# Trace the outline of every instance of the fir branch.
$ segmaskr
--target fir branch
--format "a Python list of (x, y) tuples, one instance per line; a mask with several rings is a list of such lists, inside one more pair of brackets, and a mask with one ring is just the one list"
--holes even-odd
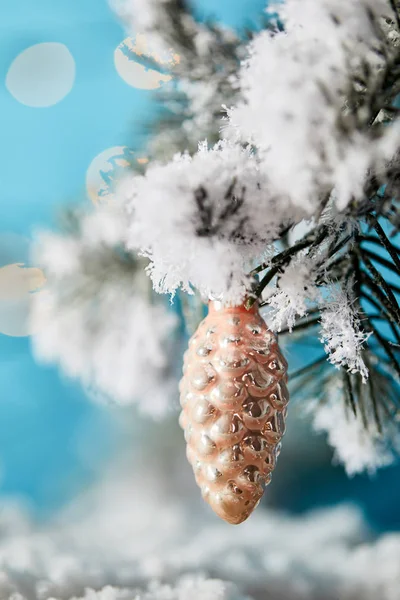
[(369, 428), (369, 422), (367, 417), (365, 395), (364, 391), (366, 386), (363, 384), (360, 376), (355, 376), (355, 392), (357, 397), (364, 429), (367, 431)]
[(374, 319), (378, 318), (382, 321), (386, 322), (389, 326), (395, 337), (400, 344), (400, 334), (397, 328), (397, 324), (393, 322), (392, 318), (378, 302), (370, 295), (364, 294), (366, 293), (361, 292), (361, 297), (368, 301), (378, 309), (382, 313), (379, 315), (368, 315), (370, 319)]
[(293, 256), (297, 255), (302, 250), (309, 248), (309, 251), (318, 246), (321, 242), (327, 236), (328, 230), (327, 226), (323, 224), (314, 229), (301, 240), (292, 246), (272, 258), (268, 266), (264, 263), (252, 271), (252, 275), (258, 273), (266, 269), (269, 265), (274, 265), (264, 276), (259, 283), (252, 297), (248, 298), (245, 307), (250, 308), (261, 295), (266, 286), (267, 286), (283, 267), (289, 264)]
[(378, 262), (383, 266), (389, 269), (394, 272), (398, 275), (400, 276), (400, 273), (397, 268), (395, 264), (384, 257), (364, 247), (360, 247), (361, 252), (362, 250), (362, 254), (368, 256), (369, 258)]
[[(279, 272), (283, 265), (279, 264), (270, 269), (267, 274), (266, 274), (258, 285), (254, 293), (254, 296), (249, 297), (246, 302), (246, 308), (248, 309), (252, 307), (258, 297), (260, 297), (263, 291), (266, 287)], [(291, 253), (285, 260), (290, 260)]]
[(356, 403), (353, 391), (352, 380), (351, 382), (351, 377), (346, 369), (341, 369), (342, 374), (344, 382), (345, 391), (346, 393), (346, 397), (353, 413), (356, 418), (357, 416), (357, 412)]
[(288, 376), (290, 380), (293, 380), (302, 376), (309, 373), (311, 371), (316, 367), (319, 366), (324, 363), (327, 363), (327, 358), (325, 354), (324, 355), (315, 360), (311, 363), (301, 368), (296, 371), (289, 373)]
[(332, 257), (345, 247), (347, 243), (354, 239), (354, 235), (355, 234), (351, 233), (340, 240), (337, 244), (332, 247), (329, 248), (328, 253), (328, 257)]
[[(300, 251), (309, 247), (315, 242), (317, 232), (314, 229), (298, 242), (276, 255), (267, 263), (263, 263), (251, 271), (251, 274), (254, 275), (259, 273), (267, 269), (272, 265), (276, 264), (280, 265), (280, 264), (284, 263)], [(325, 232), (327, 227), (323, 226)]]
[[(382, 246), (385, 247), (385, 245), (382, 240), (383, 239), (370, 235), (363, 235), (362, 237), (362, 241), (373, 243), (378, 246), (382, 248)], [(396, 255), (400, 256), (400, 248), (395, 245), (394, 243), (389, 240), (388, 241), (393, 251)]]
[(368, 358), (368, 354), (365, 352), (364, 360), (367, 367), (369, 371), (370, 375), (368, 378), (369, 393), (372, 402), (374, 418), (378, 433), (382, 434), (382, 422), (379, 414), (378, 405), (378, 397), (374, 379), (371, 372), (371, 365)]
[(390, 0), (390, 5), (394, 14), (394, 16), (397, 26), (397, 27), (400, 32), (400, 15), (398, 7), (396, 5), (396, 0)]
[(400, 308), (397, 300), (390, 286), (365, 254), (363, 257), (360, 251), (359, 254), (368, 270), (369, 270), (377, 285), (381, 285), (381, 286), (385, 292), (388, 299), (392, 307), (397, 318), (397, 322), (400, 323)]
[(392, 243), (387, 237), (383, 229), (374, 215), (368, 214), (366, 217), (367, 222), (373, 227), (378, 235), (380, 240), (382, 244), (390, 255), (398, 270), (400, 271), (400, 261), (399, 254), (400, 252)]
[(387, 313), (391, 320), (394, 324), (399, 325), (399, 319), (395, 309), (394, 311), (390, 302), (381, 289), (372, 278), (367, 275), (363, 270), (360, 275), (362, 283), (366, 285), (370, 290), (373, 294), (376, 299), (383, 305)]
[(391, 362), (398, 376), (400, 377), (400, 365), (390, 345), (389, 341), (384, 338), (379, 332), (377, 328), (374, 327), (370, 319), (367, 316), (366, 321), (366, 326), (367, 330), (368, 330), (374, 334), (377, 340), (387, 355)]

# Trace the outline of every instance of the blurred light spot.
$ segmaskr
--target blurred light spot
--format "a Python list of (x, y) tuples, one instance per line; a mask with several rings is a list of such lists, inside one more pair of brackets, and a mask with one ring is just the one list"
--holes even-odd
[(41, 269), (25, 267), (23, 263), (17, 263), (15, 264), (10, 264), (0, 268), (0, 300), (15, 300), (20, 299), (29, 293), (35, 291), (44, 285), (46, 279)]
[(30, 314), (31, 294), (41, 288), (47, 282), (43, 272), (40, 268), (25, 267), (24, 262), (15, 262), (4, 264), (10, 260), (19, 259), (23, 261), (27, 260), (29, 240), (23, 236), (15, 234), (1, 234), (0, 239), (0, 333), (14, 337), (21, 337), (30, 335), (34, 332), (30, 320)]
[(99, 204), (113, 201), (115, 192), (115, 186), (119, 180), (124, 170), (132, 165), (134, 161), (134, 152), (125, 146), (116, 146), (103, 151), (95, 157), (89, 166), (86, 176), (86, 184), (87, 194), (94, 204)]
[(116, 49), (114, 53), (114, 62), (117, 72), (126, 83), (133, 87), (141, 89), (155, 89), (172, 80), (172, 75), (164, 71), (169, 71), (180, 61), (179, 56), (171, 51), (167, 55), (163, 56), (153, 51), (148, 45), (144, 35), (138, 34), (134, 37), (127, 37)]
[(147, 164), (149, 161), (150, 160), (146, 157), (142, 157), (144, 158), (138, 158), (137, 161), (138, 163), (144, 165), (142, 164)]
[(75, 61), (67, 47), (62, 43), (47, 42), (34, 45), (26, 49), (16, 57), (9, 68), (6, 78), (6, 86), (8, 90), (16, 100), (25, 105), (38, 108), (52, 106), (61, 101), (72, 89), (75, 78)]

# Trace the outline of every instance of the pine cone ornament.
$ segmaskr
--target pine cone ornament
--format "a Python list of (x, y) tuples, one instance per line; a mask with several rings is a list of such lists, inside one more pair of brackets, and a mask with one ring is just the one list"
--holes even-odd
[(288, 399), (287, 380), (287, 364), (278, 347), (276, 336), (269, 331), (259, 313), (257, 304), (248, 310), (243, 306), (225, 308), (218, 302), (210, 302), (209, 313), (190, 340), (188, 349), (184, 357), (183, 377), (180, 384), (181, 406), (180, 425), (184, 429), (187, 446), (187, 456), (203, 496), (218, 516), (232, 524), (238, 524), (246, 520), (258, 504), (263, 494), (263, 485), (269, 484), (280, 450), (280, 442), (284, 433)]

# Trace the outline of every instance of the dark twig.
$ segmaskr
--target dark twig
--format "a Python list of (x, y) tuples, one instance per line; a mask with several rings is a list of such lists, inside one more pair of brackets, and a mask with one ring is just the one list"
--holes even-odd
[(359, 248), (361, 249), (362, 253), (367, 255), (369, 258), (378, 262), (383, 266), (394, 272), (399, 275), (400, 275), (400, 274), (395, 264), (387, 259), (381, 256), (370, 250), (363, 247)]
[(379, 315), (367, 315), (371, 320), (379, 318), (382, 321), (387, 322), (392, 331), (396, 340), (400, 345), (400, 334), (396, 327), (396, 323), (393, 322), (390, 316), (386, 313), (384, 308), (375, 300), (375, 298), (362, 292), (361, 293), (361, 297), (368, 301), (370, 303), (382, 313)]
[(311, 363), (291, 373), (289, 373), (289, 377), (291, 380), (299, 377), (303, 375), (308, 372), (308, 371), (325, 362), (327, 362), (327, 357), (325, 353), (324, 355), (317, 359)]
[(373, 323), (367, 318), (368, 325), (368, 329), (373, 333), (390, 360), (395, 370), (400, 378), (400, 365), (391, 347), (389, 342), (385, 339), (373, 325)]
[(368, 381), (369, 391), (373, 409), (374, 417), (377, 429), (380, 434), (382, 433), (382, 424), (378, 408), (378, 403), (373, 374), (372, 375), (371, 365), (367, 353), (365, 353), (364, 357), (364, 361), (368, 369), (369, 373)]
[(356, 418), (357, 416), (357, 411), (356, 404), (354, 396), (351, 378), (348, 372), (345, 368), (344, 369), (343, 367), (342, 372), (346, 394), (353, 413)]
[(308, 234), (299, 242), (290, 248), (284, 251), (272, 258), (268, 266), (265, 264), (261, 265), (251, 272), (252, 274), (256, 274), (272, 265), (272, 267), (261, 280), (255, 291), (254, 296), (249, 298), (246, 305), (248, 309), (253, 305), (257, 298), (260, 297), (263, 291), (270, 281), (275, 277), (282, 267), (287, 265), (290, 261), (292, 257), (303, 249), (307, 248), (311, 249), (319, 245), (321, 241), (325, 238), (328, 230), (326, 225), (322, 225)]
[(394, 14), (394, 17), (397, 25), (397, 29), (400, 31), (400, 17), (398, 9), (397, 9), (395, 0), (390, 0), (390, 5)]
[[(374, 244), (382, 248), (382, 244), (381, 239), (377, 237), (372, 235), (363, 235), (361, 241), (369, 242)], [(400, 248), (398, 247), (389, 240), (388, 240), (391, 245), (391, 246), (396, 253), (400, 256)], [(370, 248), (367, 250), (371, 252)]]
[(393, 310), (392, 306), (387, 297), (383, 293), (379, 286), (363, 271), (361, 274), (361, 281), (368, 287), (379, 302), (383, 305), (386, 310), (386, 312), (394, 324), (398, 325), (400, 324), (395, 310)]
[[(385, 280), (369, 259), (365, 254), (362, 258), (364, 263), (374, 279), (377, 284), (380, 284), (386, 294), (388, 299), (390, 302), (397, 317), (398, 324), (400, 321), (400, 308), (396, 298), (392, 290)], [(360, 251), (360, 257), (362, 256)]]
[(392, 243), (388, 238), (385, 233), (375, 216), (368, 214), (366, 218), (368, 223), (373, 227), (378, 235), (380, 240), (382, 244), (390, 255), (392, 259), (399, 271), (400, 271), (400, 264), (399, 251)]

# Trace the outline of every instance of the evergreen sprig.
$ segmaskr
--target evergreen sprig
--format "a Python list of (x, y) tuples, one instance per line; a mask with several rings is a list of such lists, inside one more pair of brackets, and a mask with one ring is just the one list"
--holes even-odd
[[(344, 287), (351, 282), (351, 302), (357, 318), (369, 335), (362, 357), (371, 374), (365, 385), (359, 373), (351, 373), (345, 364), (340, 369), (345, 401), (354, 414), (360, 414), (366, 427), (371, 413), (378, 431), (382, 429), (381, 421), (384, 416), (397, 415), (396, 388), (400, 374), (400, 252), (395, 239), (400, 230), (400, 155), (396, 155), (380, 173), (370, 173), (365, 185), (363, 201), (354, 200), (340, 217), (344, 225), (338, 225), (334, 233), (325, 217), (330, 208), (331, 190), (321, 200), (321, 208), (315, 226), (300, 240), (290, 244), (291, 223), (282, 228), (276, 242), (282, 249), (268, 260), (256, 266), (250, 274), (254, 279), (253, 293), (246, 302), (249, 307), (257, 300), (261, 307), (269, 303), (261, 298), (267, 286), (275, 281), (279, 289), (279, 278), (293, 261), (305, 254), (315, 260), (316, 286), (323, 287), (335, 281)], [(392, 37), (385, 35), (373, 12), (368, 15), (376, 35), (370, 49), (382, 66), (379, 70), (372, 70), (367, 59), (358, 67), (346, 93), (346, 100), (338, 126), (344, 133), (353, 128), (368, 133), (372, 145), (384, 127), (398, 117), (399, 109), (396, 100), (400, 90), (400, 4), (397, 0), (390, 0), (393, 16), (386, 20), (386, 26), (397, 33)], [(194, 84), (212, 79), (216, 86), (215, 97), (206, 109), (210, 111), (210, 123), (219, 122), (221, 115), (221, 98), (228, 98), (233, 104), (238, 93), (234, 80), (241, 59), (244, 55), (245, 40), (236, 35), (229, 36), (213, 23), (203, 23), (211, 41), (208, 52), (201, 56), (193, 40), (193, 30), (186, 24), (194, 22), (191, 7), (185, 0), (170, 0), (162, 4), (164, 13), (161, 35), (182, 55), (176, 70), (177, 77)], [(193, 141), (182, 124), (195, 118), (188, 95), (176, 88), (162, 91), (161, 95), (165, 109), (153, 128), (158, 134), (168, 132), (172, 153), (176, 148), (194, 150)], [(314, 377), (318, 382), (317, 396), (323, 396), (325, 386), (335, 373), (325, 354), (291, 375), (295, 382)], [(293, 340), (318, 337), (321, 317), (320, 307), (314, 306), (290, 328), (282, 328), (281, 335), (290, 335)], [(200, 214), (199, 236), (205, 237), (217, 234), (215, 222), (210, 216), (207, 201), (207, 191), (198, 190), (195, 200)], [(208, 126), (208, 131), (196, 131), (200, 138), (205, 133), (211, 143), (219, 139), (219, 129)], [(227, 190), (228, 205), (223, 208), (229, 213), (229, 201), (234, 211), (239, 199), (231, 190)], [(328, 105), (331, 100), (331, 90), (324, 91)], [(272, 29), (275, 25), (271, 22), (264, 25)], [(156, 154), (163, 145), (154, 147)]]

